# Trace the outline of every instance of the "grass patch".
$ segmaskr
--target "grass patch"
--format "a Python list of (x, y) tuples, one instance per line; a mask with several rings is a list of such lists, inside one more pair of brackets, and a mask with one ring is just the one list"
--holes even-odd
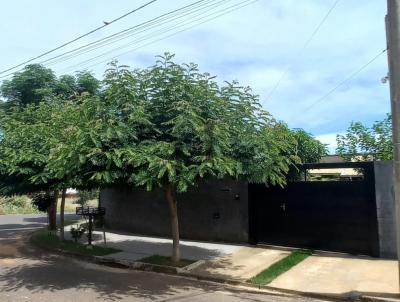
[(141, 262), (158, 265), (168, 266), (175, 267), (180, 267), (178, 268), (184, 267), (191, 264), (196, 262), (192, 260), (182, 259), (178, 262), (177, 263), (172, 261), (171, 257), (162, 256), (158, 255), (154, 255), (138, 260)]
[(269, 267), (254, 277), (248, 280), (248, 282), (259, 285), (264, 285), (269, 283), (280, 275), (289, 270), (294, 266), (304, 260), (312, 254), (312, 251), (308, 250), (298, 250), (292, 252), (288, 256), (273, 264)]
[(93, 245), (93, 249), (88, 249), (86, 245), (67, 240), (65, 241), (60, 241), (59, 237), (53, 232), (45, 230), (41, 230), (33, 234), (31, 238), (32, 243), (39, 247), (49, 249), (56, 250), (60, 250), (77, 254), (91, 256), (101, 256), (110, 254), (121, 251), (113, 248)]

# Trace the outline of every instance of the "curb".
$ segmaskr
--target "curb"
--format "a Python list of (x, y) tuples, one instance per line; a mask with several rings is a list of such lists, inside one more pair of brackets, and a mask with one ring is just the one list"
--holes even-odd
[(131, 269), (158, 273), (162, 273), (181, 276), (201, 281), (206, 281), (235, 286), (240, 286), (259, 294), (260, 290), (264, 290), (302, 297), (328, 300), (333, 301), (352, 301), (375, 302), (392, 302), (399, 301), (400, 295), (399, 295), (398, 299), (394, 298), (376, 297), (364, 295), (356, 291), (344, 294), (338, 294), (320, 293), (306, 292), (295, 290), (280, 288), (267, 285), (257, 285), (246, 282), (240, 280), (219, 278), (219, 277), (197, 275), (190, 272), (193, 269), (206, 262), (204, 260), (200, 260), (183, 268), (178, 268), (167, 266), (145, 263), (138, 261), (123, 261), (110, 258), (107, 259), (107, 256), (95, 256), (97, 263), (101, 264), (113, 262), (114, 263), (119, 264)]
[(112, 258), (114, 257), (104, 256), (94, 256), (95, 262), (101, 264), (112, 263), (119, 264), (131, 269), (146, 271), (159, 272), (169, 274), (185, 274), (191, 270), (199, 266), (205, 262), (204, 260), (199, 260), (184, 267), (174, 267), (162, 265), (154, 264), (147, 263), (139, 261), (132, 261)]
[(399, 295), (395, 298), (396, 297), (391, 298), (387, 297), (381, 297), (377, 296), (375, 297), (366, 295), (362, 295), (360, 296), (360, 300), (364, 302), (391, 302), (400, 301), (400, 294), (397, 294)]

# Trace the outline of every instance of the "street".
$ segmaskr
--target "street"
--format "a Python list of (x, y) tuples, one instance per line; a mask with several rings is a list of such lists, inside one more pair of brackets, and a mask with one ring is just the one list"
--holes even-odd
[(204, 282), (180, 277), (148, 272), (143, 272), (97, 265), (58, 255), (52, 255), (34, 248), (27, 243), (27, 233), (32, 230), (43, 226), (46, 222), (46, 217), (35, 215), (9, 215), (0, 217), (0, 239), (1, 243), (0, 256), (0, 301), (4, 302), (13, 301), (116, 301), (273, 301), (317, 301), (312, 299), (293, 297), (275, 293), (268, 294), (264, 293), (256, 294), (241, 289), (209, 282)]

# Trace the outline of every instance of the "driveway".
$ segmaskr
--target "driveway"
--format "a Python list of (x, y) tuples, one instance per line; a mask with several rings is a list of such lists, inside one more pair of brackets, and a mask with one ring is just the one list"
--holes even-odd
[(32, 247), (27, 243), (26, 236), (28, 232), (46, 224), (46, 217), (38, 215), (10, 215), (0, 217), (0, 301), (4, 302), (27, 301), (86, 301), (195, 301), (283, 301), (321, 301), (305, 298), (301, 298), (275, 293), (252, 293), (241, 289), (214, 283), (200, 281), (179, 277), (148, 272), (135, 271), (96, 265), (57, 255), (50, 255)]

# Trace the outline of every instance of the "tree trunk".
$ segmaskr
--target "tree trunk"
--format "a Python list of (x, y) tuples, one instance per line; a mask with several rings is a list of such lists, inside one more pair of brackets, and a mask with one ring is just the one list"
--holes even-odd
[(172, 257), (172, 261), (175, 262), (179, 262), (180, 260), (179, 237), (179, 228), (177, 208), (177, 202), (176, 198), (175, 187), (170, 184), (166, 186), (165, 191), (167, 201), (169, 206), (171, 223), (171, 227), (173, 243)]
[(54, 197), (53, 201), (50, 205), (48, 209), (49, 223), (49, 230), (56, 230), (57, 224), (56, 225), (57, 209), (58, 195), (58, 191), (55, 190), (54, 193)]
[(63, 241), (64, 239), (64, 214), (65, 204), (66, 194), (66, 190), (65, 187), (62, 191), (61, 199), (60, 212), (60, 240)]

